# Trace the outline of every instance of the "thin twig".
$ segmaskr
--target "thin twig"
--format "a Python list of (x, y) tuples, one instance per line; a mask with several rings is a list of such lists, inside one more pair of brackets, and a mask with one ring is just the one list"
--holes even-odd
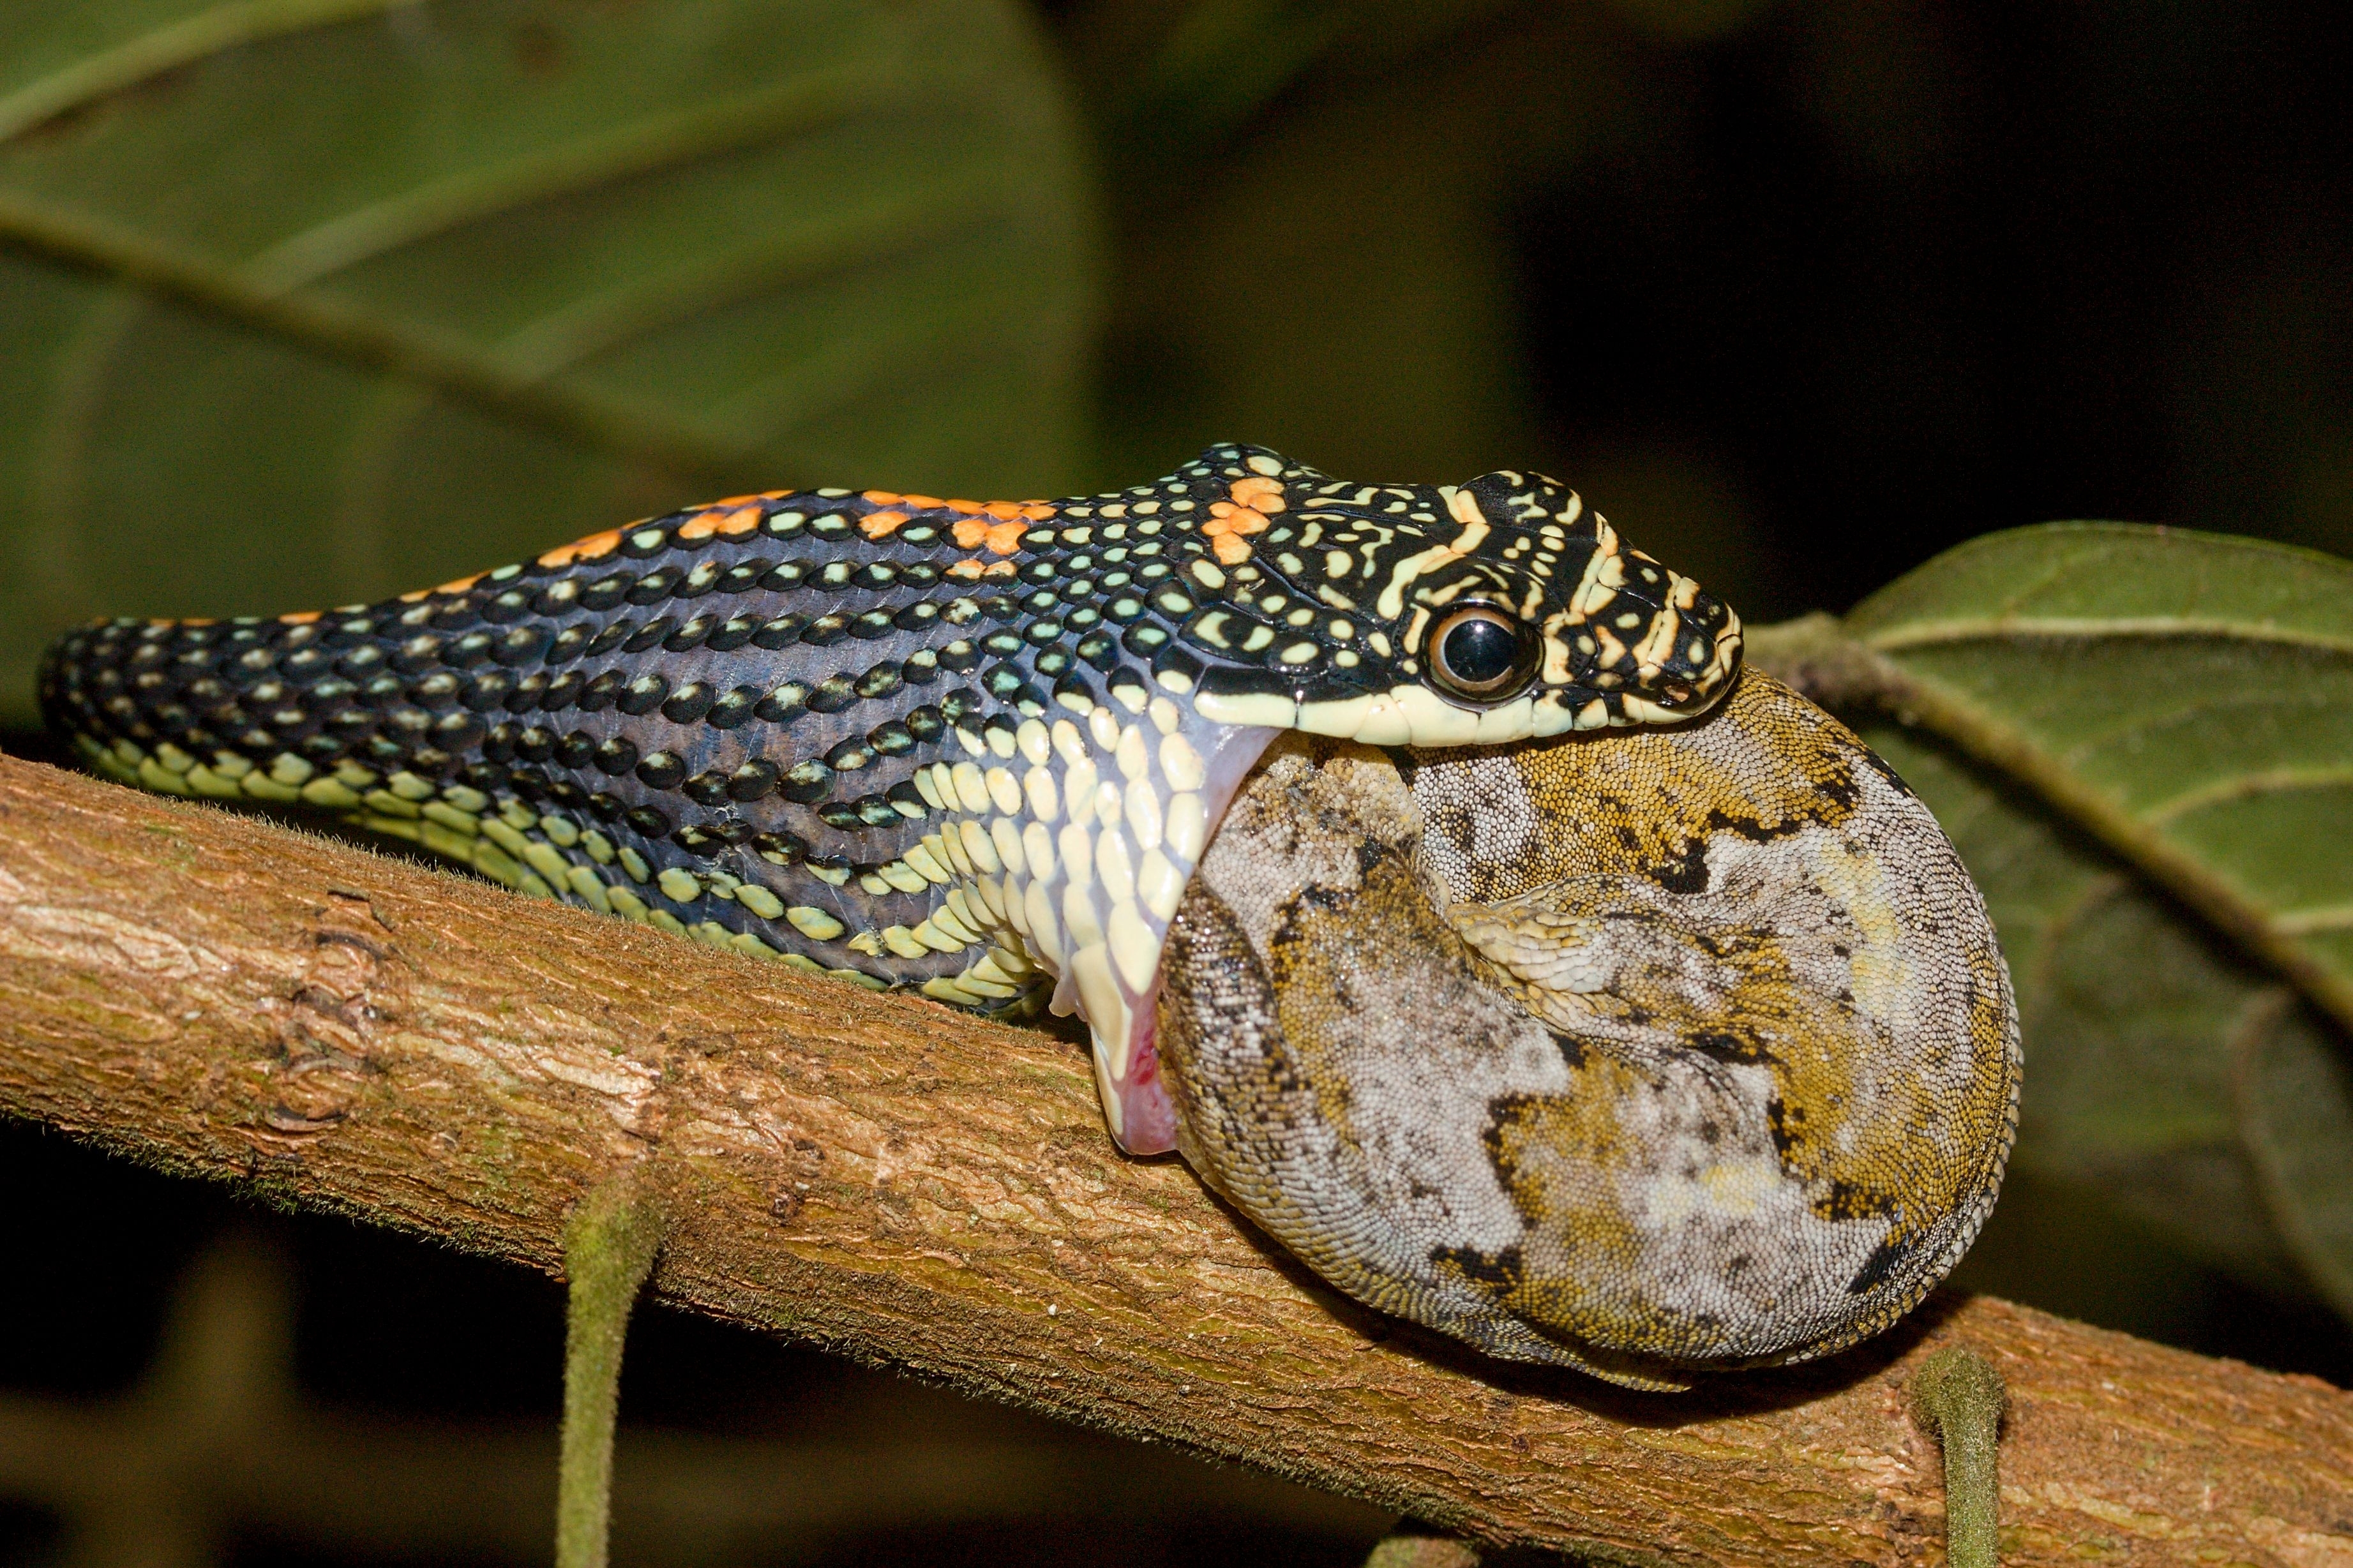
[(1942, 1452), (1945, 1475), (1948, 1568), (1998, 1568), (1998, 1438), (2007, 1398), (2002, 1378), (1991, 1363), (1970, 1345), (1948, 1343), (1925, 1360), (1911, 1384), (1915, 1418), (1936, 1436)]
[(638, 1164), (598, 1184), (566, 1223), (563, 1231), (568, 1297), (565, 1395), (556, 1520), (555, 1568), (606, 1568), (608, 1552), (612, 1463), (621, 1366), (627, 1326), (667, 1228), (660, 1200)]

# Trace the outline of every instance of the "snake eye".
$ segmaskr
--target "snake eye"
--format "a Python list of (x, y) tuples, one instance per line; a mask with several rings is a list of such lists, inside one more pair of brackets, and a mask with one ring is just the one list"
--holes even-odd
[(1453, 609), (1437, 622), (1428, 642), (1428, 664), (1436, 684), (1448, 694), (1472, 702), (1493, 702), (1514, 696), (1533, 678), (1535, 663), (1535, 642), (1522, 621), (1495, 605), (1474, 602)]

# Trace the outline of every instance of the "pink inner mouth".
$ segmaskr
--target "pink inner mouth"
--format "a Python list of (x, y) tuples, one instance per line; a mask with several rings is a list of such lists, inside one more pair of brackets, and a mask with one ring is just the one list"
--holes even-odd
[(1177, 1120), (1173, 1102), (1162, 1078), (1156, 1049), (1156, 1005), (1160, 985), (1157, 973), (1146, 996), (1140, 1002), (1132, 1035), (1128, 1075), (1120, 1086), (1123, 1131), (1117, 1141), (1125, 1152), (1137, 1156), (1165, 1153), (1176, 1148)]

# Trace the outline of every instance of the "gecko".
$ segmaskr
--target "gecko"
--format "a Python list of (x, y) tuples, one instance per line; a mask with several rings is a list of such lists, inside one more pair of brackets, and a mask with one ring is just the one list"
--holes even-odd
[(1894, 1323), (1954, 1267), (1990, 1214), (2017, 1131), (2021, 1059), (2014, 991), (1982, 898), (1934, 816), (1888, 765), (1831, 716), (1763, 672), (1745, 668), (1712, 712), (1689, 723), (1475, 749), (1382, 750), (1308, 735), (1276, 742), (1233, 805), (1189, 886), (1168, 941), (1157, 1035), (1187, 1160), (1208, 1183), (1346, 1294), (1507, 1359), (1565, 1364), (1636, 1389), (1682, 1390), (1697, 1372), (1792, 1363), (1831, 1354)]
[(1741, 624), (1728, 605), (1626, 543), (1569, 489), (1537, 474), (1504, 470), (1453, 486), (1344, 482), (1261, 447), (1225, 443), (1155, 483), (1068, 500), (985, 502), (839, 488), (743, 494), (593, 535), (521, 562), (364, 606), (219, 620), (103, 620), (59, 638), (39, 677), (43, 712), (95, 768), (153, 791), (320, 810), (453, 860), (506, 885), (853, 984), (1006, 1015), (1044, 1008), (1084, 1021), (1106, 1126), (1130, 1154), (1165, 1153), (1187, 1140), (1158, 1039), (1168, 932), (1233, 795), (1276, 738), (1299, 733), (1374, 748), (1480, 749), (1685, 723), (1716, 708), (1739, 681)]

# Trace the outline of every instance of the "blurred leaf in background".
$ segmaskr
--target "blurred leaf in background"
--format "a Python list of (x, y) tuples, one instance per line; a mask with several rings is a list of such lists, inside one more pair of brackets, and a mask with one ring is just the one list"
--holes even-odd
[(1506, 209), (1515, 189), (1581, 157), (1612, 122), (1626, 85), (1624, 64), (1589, 7), (1514, 5), (1500, 0), (1204, 0), (1192, 5), (1096, 4), (1074, 17), (1075, 51), (1103, 122), (1122, 268), (1106, 359), (1129, 369), (1106, 384), (1107, 461), (1149, 472), (1166, 450), (1198, 447), (1202, 431), (1241, 431), (1335, 472), (1380, 479), (1471, 473), (1543, 459), (1519, 357)]
[[(1868, 599), (1844, 619), (1844, 631), (1902, 672), (1891, 701), (1916, 728), (1882, 720), (1864, 732), (1935, 810), (1988, 897), (2018, 989), (2028, 1068), (2015, 1173), (2080, 1196), (2079, 1223), (2120, 1213), (2184, 1252), (2271, 1294), (2316, 1296), (2353, 1319), (2353, 563), (2263, 542), (2110, 524), (2060, 524), (1989, 535), (1945, 554)], [(1994, 1255), (1973, 1261), (1978, 1274), (2003, 1267)]]
[(1060, 72), (1031, 16), (1013, 0), (16, 0), (0, 10), (0, 721), (25, 722), (37, 648), (61, 626), (93, 613), (231, 615), (358, 601), (438, 580), (722, 489), (843, 482), (1026, 496), (1066, 489), (1082, 469), (1099, 268), (1092, 190)]

